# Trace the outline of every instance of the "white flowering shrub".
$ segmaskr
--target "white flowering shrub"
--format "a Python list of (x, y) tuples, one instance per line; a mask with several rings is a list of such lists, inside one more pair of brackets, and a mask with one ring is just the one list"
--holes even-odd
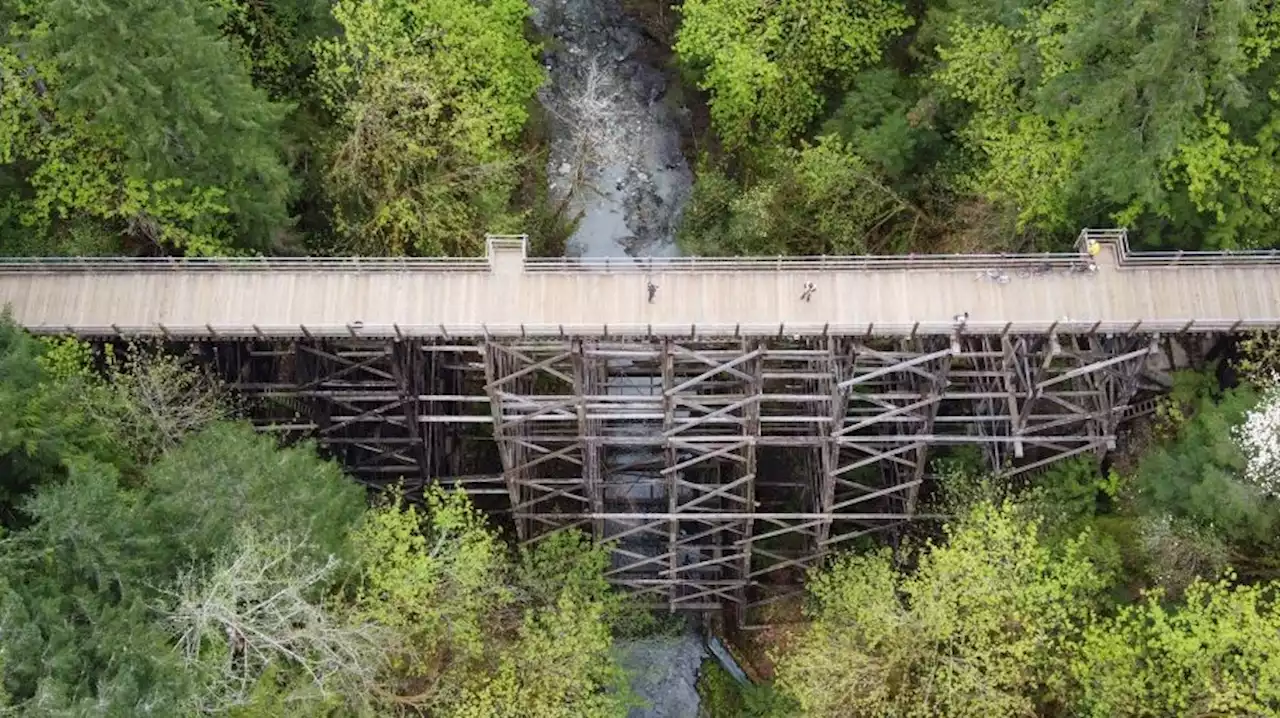
[(1249, 483), (1259, 488), (1268, 496), (1280, 496), (1280, 389), (1272, 389), (1265, 394), (1255, 407), (1246, 413), (1243, 422), (1233, 429), (1233, 437), (1244, 454), (1247, 461), (1243, 478)]

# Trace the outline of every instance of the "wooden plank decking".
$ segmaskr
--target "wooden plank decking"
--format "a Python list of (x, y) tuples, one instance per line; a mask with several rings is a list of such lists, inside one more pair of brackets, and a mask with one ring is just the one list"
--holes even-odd
[[(1108, 242), (1098, 258), (1098, 272), (1072, 272), (1063, 256), (1053, 258), (1053, 271), (1041, 275), (1007, 269), (1008, 282), (993, 281), (975, 262), (925, 262), (921, 268), (900, 264), (859, 269), (853, 260), (824, 262), (655, 265), (651, 270), (559, 267), (526, 260), (521, 248), (494, 246), (488, 263), (421, 265), (365, 270), (339, 264), (309, 268), (292, 263), (277, 269), (185, 267), (167, 269), (123, 263), (87, 270), (55, 265), (0, 265), (0, 305), (8, 305), (17, 322), (35, 331), (97, 335), (118, 333), (184, 336), (294, 336), (315, 335), (402, 336), (713, 334), (860, 334), (953, 333), (955, 315), (968, 311), (965, 333), (1068, 331), (1205, 331), (1280, 326), (1280, 264), (1265, 261), (1195, 262), (1145, 262), (1119, 242)], [(817, 287), (810, 303), (799, 298), (806, 281)], [(658, 288), (654, 303), (647, 302), (646, 287), (651, 280)]]

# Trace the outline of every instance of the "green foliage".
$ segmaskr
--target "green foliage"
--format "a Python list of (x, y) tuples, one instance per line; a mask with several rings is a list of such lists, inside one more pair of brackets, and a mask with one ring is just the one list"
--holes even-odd
[(757, 139), (785, 144), (800, 135), (823, 110), (826, 92), (847, 90), (856, 72), (878, 60), (885, 43), (912, 24), (900, 4), (889, 0), (871, 0), (855, 3), (832, 0), (785, 0), (765, 5), (749, 0), (685, 0), (680, 10), (683, 19), (674, 48), (683, 63), (701, 70), (700, 87), (711, 92), (710, 115), (721, 138), (729, 147), (740, 148)]
[(1249, 334), (1240, 341), (1241, 358), (1236, 365), (1244, 380), (1256, 387), (1267, 389), (1273, 388), (1280, 384), (1280, 333), (1273, 331), (1263, 331), (1259, 330)]
[(738, 682), (712, 657), (703, 660), (699, 673), (697, 688), (699, 699), (699, 709), (702, 718), (736, 718), (745, 714), (744, 700)]
[(518, 159), (510, 147), (527, 119), (527, 106), (544, 77), (534, 55), (536, 48), (523, 37), (523, 25), (530, 8), (521, 0), (340, 0), (332, 11), (343, 29), (342, 37), (317, 43), (318, 87), (327, 107), (339, 117), (343, 136), (332, 152), (327, 181), (334, 203), (334, 228), (357, 251), (381, 254), (476, 254), (483, 233), (514, 230), (507, 206), (518, 183)]
[(902, 199), (871, 172), (865, 162), (836, 137), (823, 137), (815, 144), (796, 149), (777, 149), (763, 154), (759, 174), (740, 189), (735, 182), (714, 167), (703, 166), (677, 239), (689, 253), (701, 255), (774, 255), (795, 254), (810, 255), (864, 253), (870, 246), (892, 241), (885, 236), (894, 219), (912, 212)]
[[(231, 414), (231, 400), (222, 384), (205, 368), (199, 366), (189, 357), (167, 353), (158, 345), (133, 342), (118, 353), (109, 344), (103, 351), (104, 376), (100, 382), (88, 381), (90, 390), (82, 399), (83, 409), (100, 423), (110, 426), (117, 445), (139, 463), (150, 463), (162, 453), (179, 445), (187, 436)], [(76, 359), (86, 360), (85, 348), (80, 346)]]
[(0, 478), (0, 525), (14, 526), (22, 521), (15, 509), (31, 489), (40, 482), (62, 476), (65, 458), (87, 456), (110, 462), (121, 455), (112, 440), (112, 428), (97, 421), (82, 409), (81, 400), (92, 391), (92, 380), (84, 371), (83, 345), (67, 343), (48, 348), (19, 329), (6, 316), (0, 315)]
[[(223, 12), (200, 0), (117, 0), (105, 3), (87, 0), (29, 0), (14, 7), (1, 24), (9, 50), (0, 52), (0, 162), (19, 171), (18, 218), (25, 231), (59, 237), (61, 224), (90, 218), (137, 240), (200, 254), (224, 253), (233, 246), (266, 247), (288, 220), (286, 209), (293, 188), (282, 158), (280, 123), (285, 111), (253, 86), (239, 58), (219, 36)], [(43, 248), (58, 252), (58, 240)]]
[[(36, 651), (32, 656), (46, 655), (48, 660), (42, 667), (25, 658), (6, 663), (6, 683), (12, 692), (13, 706), (24, 715), (179, 715), (181, 697), (190, 684), (170, 655), (164, 634), (148, 623), (147, 606), (135, 601), (116, 605), (101, 603), (96, 595), (85, 595), (76, 600), (59, 599), (63, 594), (59, 588), (29, 587), (23, 591), (31, 597), (26, 604), (12, 591), (2, 599), (6, 648), (13, 657), (25, 651)], [(38, 684), (38, 690), (32, 694), (27, 691)]]
[(682, 616), (666, 615), (666, 620), (611, 587), (604, 576), (611, 565), (607, 548), (594, 545), (590, 537), (578, 531), (559, 531), (542, 538), (530, 546), (521, 547), (512, 580), (512, 584), (520, 602), (537, 606), (555, 605), (561, 595), (567, 593), (600, 607), (600, 621), (617, 636), (679, 635), (687, 628)]
[(933, 119), (936, 109), (929, 98), (917, 97), (918, 89), (904, 76), (889, 68), (878, 67), (861, 71), (853, 78), (850, 88), (823, 126), (822, 134), (834, 134), (846, 141), (851, 152), (863, 158), (882, 176), (895, 183), (913, 180), (907, 173), (921, 168), (922, 164), (939, 151), (942, 139), (934, 126)]
[(1210, 579), (1221, 575), (1233, 558), (1230, 548), (1214, 530), (1185, 518), (1177, 518), (1166, 514), (1141, 516), (1138, 525), (1141, 554), (1142, 573), (1170, 599), (1181, 598), (1186, 589), (1198, 579)]
[(174, 716), (189, 681), (169, 648), (163, 631), (150, 621), (148, 580), (162, 580), (141, 556), (156, 540), (147, 527), (132, 520), (133, 496), (120, 491), (115, 472), (102, 464), (84, 463), (74, 467), (64, 482), (43, 487), (25, 509), (35, 523), (0, 543), (0, 560), (7, 580), (0, 610), (0, 643), (6, 658), (4, 682), (17, 706), (75, 715), (94, 707), (104, 715), (138, 715), (153, 710)]
[(362, 581), (355, 600), (357, 615), (405, 635), (406, 655), (401, 670), (413, 675), (431, 674), (441, 665), (454, 662), (464, 665), (481, 657), (485, 651), (486, 619), (491, 612), (512, 602), (513, 596), (506, 583), (507, 562), (504, 548), (496, 534), (487, 527), (484, 517), (470, 505), (464, 494), (434, 490), (426, 495), (429, 524), (416, 507), (404, 505), (398, 500), (374, 511), (353, 538), (362, 563)]
[(1056, 464), (1036, 479), (1033, 486), (1021, 492), (1018, 500), (1028, 511), (1043, 518), (1042, 529), (1044, 540), (1052, 546), (1071, 541), (1086, 531), (1091, 538), (1080, 547), (1083, 556), (1088, 558), (1099, 572), (1109, 578), (1121, 576), (1124, 569), (1124, 553), (1131, 541), (1131, 520), (1127, 517), (1104, 515), (1103, 504), (1110, 504), (1118, 500), (1124, 481), (1118, 473), (1111, 471), (1105, 476), (1100, 475), (1096, 459), (1083, 457)]
[(697, 690), (700, 700), (700, 718), (787, 718), (794, 715), (797, 708), (788, 696), (777, 691), (772, 684), (739, 684), (716, 660), (709, 658), (702, 662), (697, 684)]
[(231, 708), (226, 711), (227, 718), (278, 718), (283, 715), (292, 718), (338, 718), (345, 714), (341, 709), (341, 697), (299, 699), (299, 684), (305, 684), (305, 677), (293, 674), (277, 664), (266, 669), (257, 680), (245, 704)]
[[(8, 500), (0, 499), (0, 505), (7, 504), (39, 475), (49, 477), (59, 473), (58, 464), (68, 458), (87, 456), (112, 465), (131, 476), (161, 453), (177, 445), (191, 433), (227, 415), (228, 405), (219, 385), (187, 359), (164, 353), (156, 348), (130, 344), (119, 356), (109, 344), (99, 357), (88, 343), (67, 336), (34, 340), (6, 321), (0, 323), (0, 354), (10, 366), (9, 381), (0, 380), (0, 402), (5, 402), (12, 425), (7, 445), (0, 439), (0, 462), (8, 462), (12, 477), (8, 490), (15, 492)], [(10, 447), (22, 446), (22, 453), (10, 452)], [(98, 372), (99, 362), (106, 370)]]
[(610, 565), (608, 553), (594, 546), (589, 536), (576, 531), (560, 531), (540, 540), (531, 546), (520, 547), (514, 582), (525, 599), (536, 605), (554, 605), (561, 594), (566, 593), (601, 605), (605, 624), (610, 625), (624, 618), (629, 609), (622, 595), (612, 590), (604, 576)]
[(1071, 667), (1081, 686), (1079, 715), (1102, 717), (1218, 715), (1275, 715), (1280, 712), (1280, 605), (1276, 600), (1277, 586), (1234, 586), (1226, 579), (1214, 583), (1196, 582), (1188, 588), (1184, 602), (1173, 608), (1165, 606), (1158, 591), (1136, 605), (1123, 607), (1115, 618), (1101, 621), (1086, 631), (1081, 659)]
[(1245, 413), (1257, 403), (1258, 396), (1247, 386), (1226, 391), (1218, 398), (1203, 394), (1195, 402), (1189, 418), (1184, 420), (1174, 439), (1156, 447), (1141, 459), (1134, 478), (1139, 494), (1138, 501), (1143, 511), (1153, 515), (1169, 515), (1208, 528), (1229, 541), (1267, 545), (1272, 541), (1280, 514), (1273, 502), (1264, 500), (1257, 488), (1239, 480), (1247, 459), (1232, 436), (1232, 429), (1240, 423)]
[(311, 444), (278, 448), (272, 438), (255, 432), (248, 423), (217, 423), (187, 439), (178, 450), (168, 452), (145, 471), (144, 480), (150, 499), (141, 509), (139, 519), (163, 536), (163, 562), (179, 564), (205, 561), (232, 542), (237, 527), (252, 518), (252, 525), (263, 534), (280, 537), (291, 536), (307, 542), (302, 555), (322, 559), (328, 555), (346, 557), (347, 533), (362, 519), (364, 502), (362, 489), (344, 476), (337, 464), (319, 460)]
[(945, 456), (935, 458), (929, 467), (937, 479), (938, 490), (933, 500), (938, 510), (943, 514), (955, 516), (967, 515), (974, 507), (983, 503), (1000, 504), (1010, 501), (1016, 503), (1020, 497), (1016, 489), (1006, 482), (993, 480), (988, 471), (981, 450), (976, 447), (956, 447)]
[(1151, 240), (1230, 248), (1262, 242), (1275, 223), (1280, 176), (1275, 173), (1277, 113), (1273, 51), (1279, 39), (1274, 7), (1258, 2), (1100, 4), (1082, 0), (1056, 0), (1046, 3), (1011, 2), (996, 8), (984, 3), (956, 2), (937, 52), (942, 62), (933, 79), (972, 111), (961, 135), (965, 146), (981, 159), (964, 180), (966, 186), (993, 201), (1017, 208), (1021, 223), (1065, 231), (1104, 215), (1120, 225), (1139, 225)]
[(607, 554), (576, 535), (553, 536), (531, 549), (524, 549), (516, 562), (463, 493), (446, 493), (437, 487), (426, 492), (426, 515), (394, 497), (388, 505), (375, 509), (354, 537), (361, 560), (361, 580), (355, 599), (355, 616), (402, 636), (388, 681), (401, 706), (414, 706), (437, 715), (476, 718), (491, 716), (554, 718), (624, 716), (632, 703), (620, 670), (611, 655), (610, 623), (620, 604), (602, 578)]
[(93, 379), (94, 352), (92, 346), (87, 342), (71, 336), (51, 336), (40, 338), (44, 350), (41, 355), (36, 357), (36, 362), (45, 375), (54, 381), (85, 380)]
[(470, 683), (460, 703), (446, 713), (457, 718), (604, 718), (626, 716), (633, 703), (628, 694), (623, 673), (610, 656), (611, 637), (602, 606), (566, 590), (553, 605), (526, 610), (511, 646), (498, 657), (497, 671)]
[(1055, 464), (1037, 479), (1027, 499), (1035, 504), (1052, 508), (1052, 513), (1043, 510), (1044, 517), (1055, 525), (1065, 527), (1067, 531), (1077, 533), (1087, 521), (1097, 514), (1099, 495), (1105, 491), (1112, 495), (1118, 488), (1118, 477), (1100, 477), (1095, 459), (1082, 457)]
[[(103, 715), (183, 714), (210, 675), (220, 674), (232, 658), (224, 651), (197, 652), (198, 661), (184, 660), (174, 650), (173, 636), (157, 611), (169, 602), (165, 589), (195, 566), (226, 555), (246, 524), (269, 533), (278, 546), (298, 546), (293, 554), (309, 566), (324, 565), (330, 555), (344, 555), (346, 534), (364, 509), (360, 490), (306, 447), (281, 450), (247, 426), (218, 424), (191, 437), (146, 470), (143, 486), (128, 488), (112, 466), (74, 455), (67, 457), (69, 472), (63, 481), (42, 483), (22, 508), (29, 522), (0, 542), (0, 563), (6, 580), (0, 613), (0, 653), (6, 656), (4, 683), (19, 708), (76, 715), (93, 707)], [(290, 563), (249, 575), (259, 580), (276, 575)], [(245, 584), (238, 584), (240, 597), (251, 596)]]
[[(200, 376), (181, 360), (136, 346), (99, 355), (75, 339), (34, 340), (5, 321), (0, 324), (0, 459), (6, 493), (0, 540), (0, 691), (17, 715), (191, 715), (278, 716), (405, 715), (621, 718), (635, 702), (611, 653), (614, 630), (630, 621), (634, 609), (603, 580), (608, 553), (577, 533), (558, 534), (518, 552), (512, 552), (462, 493), (428, 492), (425, 513), (396, 502), (369, 511), (362, 490), (306, 443), (284, 448), (245, 425), (198, 413), (201, 421), (167, 421), (200, 403), (187, 390)], [(138, 407), (105, 409), (104, 402), (137, 403)], [(165, 436), (143, 441), (145, 431)]]
[(1090, 605), (1106, 583), (1081, 550), (1088, 537), (1066, 542), (1056, 551), (1041, 542), (1037, 521), (1027, 521), (1013, 505), (982, 503), (947, 531), (947, 543), (924, 547), (914, 574), (905, 574), (895, 567), (888, 550), (840, 557), (829, 568), (810, 577), (812, 623), (795, 649), (779, 656), (778, 685), (797, 700), (805, 716), (936, 716), (1028, 715), (1066, 695), (1073, 648), (1090, 615)]
[(213, 0), (213, 5), (225, 11), (222, 27), (224, 32), (239, 43), (251, 69), (255, 85), (265, 89), (274, 98), (292, 97), (302, 98), (306, 96), (304, 84), (309, 77), (312, 64), (311, 45), (316, 39), (333, 31), (334, 22), (330, 12), (330, 3), (325, 0), (272, 0), (268, 2), (255, 2), (251, 0)]
[(1215, 390), (1216, 378), (1209, 372), (1187, 371), (1178, 371), (1173, 373), (1173, 385), (1167, 394), (1159, 398), (1156, 407), (1156, 431), (1162, 438), (1174, 440), (1203, 398), (1212, 395)]

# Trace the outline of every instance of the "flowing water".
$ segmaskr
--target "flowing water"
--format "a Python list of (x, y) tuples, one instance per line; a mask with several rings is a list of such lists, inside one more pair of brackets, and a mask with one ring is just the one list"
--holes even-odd
[(680, 148), (679, 111), (664, 101), (668, 82), (663, 70), (648, 61), (663, 54), (652, 38), (622, 12), (617, 0), (532, 0), (534, 25), (546, 39), (544, 57), (550, 80), (539, 95), (549, 118), (551, 139), (548, 172), (551, 195), (558, 200), (567, 196), (572, 210), (582, 216), (568, 247), (570, 255), (592, 257), (672, 256), (677, 253), (672, 237), (693, 178)]
[[(680, 127), (676, 111), (664, 101), (668, 78), (648, 60), (662, 55), (661, 48), (622, 12), (617, 0), (532, 0), (534, 24), (545, 39), (544, 63), (551, 79), (539, 94), (549, 120), (550, 156), (547, 169), (550, 194), (556, 200), (568, 198), (570, 211), (581, 218), (566, 251), (575, 257), (623, 257), (675, 256), (674, 232), (691, 187), (692, 176), (680, 147)], [(704, 651), (701, 639), (692, 631), (681, 635), (619, 642), (620, 661), (632, 676), (632, 687), (649, 706), (633, 710), (630, 718), (697, 718), (699, 701), (695, 686)], [(646, 456), (644, 451), (611, 451), (606, 453), (607, 501), (613, 505), (637, 505), (653, 501), (662, 456)], [(620, 394), (651, 394), (656, 387), (645, 377), (613, 377), (604, 390)], [(636, 424), (617, 431), (653, 431), (655, 427)], [(648, 552), (662, 547), (628, 546), (629, 551)]]

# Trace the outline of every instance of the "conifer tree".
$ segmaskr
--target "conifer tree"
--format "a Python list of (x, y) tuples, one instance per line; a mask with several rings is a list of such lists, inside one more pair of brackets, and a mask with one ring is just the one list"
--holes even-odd
[(253, 86), (246, 64), (219, 30), (226, 12), (200, 0), (29, 0), (3, 11), (4, 48), (0, 55), (0, 164), (6, 164), (13, 194), (21, 202), (15, 217), (22, 230), (55, 234), (65, 224), (87, 216), (132, 239), (204, 254), (226, 252), (235, 247), (265, 248), (287, 224), (291, 182), (283, 155), (280, 125), (285, 109)]

